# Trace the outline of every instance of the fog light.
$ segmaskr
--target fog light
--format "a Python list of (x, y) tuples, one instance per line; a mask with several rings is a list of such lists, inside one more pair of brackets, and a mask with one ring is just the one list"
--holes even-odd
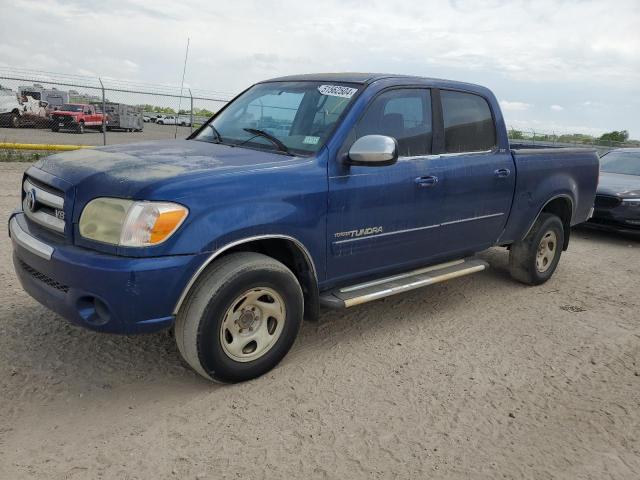
[(87, 296), (79, 299), (78, 298), (77, 307), (79, 314), (85, 322), (93, 326), (103, 326), (111, 320), (111, 315), (106, 303), (95, 297)]

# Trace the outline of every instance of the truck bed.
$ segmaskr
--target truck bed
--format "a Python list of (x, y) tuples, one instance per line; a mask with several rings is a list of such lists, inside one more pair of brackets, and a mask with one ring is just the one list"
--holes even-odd
[(594, 201), (599, 169), (599, 158), (595, 150), (583, 148), (519, 148), (518, 144), (510, 148), (516, 171), (516, 183), (512, 208), (503, 234), (499, 240), (499, 244), (508, 244), (524, 237), (530, 228), (532, 222), (547, 203), (557, 198), (566, 198), (572, 202), (571, 226), (588, 220)]

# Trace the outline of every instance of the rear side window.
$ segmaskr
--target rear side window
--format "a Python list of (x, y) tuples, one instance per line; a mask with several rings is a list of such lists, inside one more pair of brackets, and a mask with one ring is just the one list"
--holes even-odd
[(397, 89), (385, 92), (376, 97), (356, 127), (356, 138), (368, 135), (377, 134), (389, 136), (394, 138), (398, 141), (399, 156), (417, 156), (431, 153), (432, 131), (431, 96), (429, 89)]
[(442, 90), (441, 95), (445, 135), (445, 152), (450, 153), (485, 151), (494, 148), (496, 144), (496, 135), (494, 123), (488, 103), (485, 99), (477, 95), (462, 92)]

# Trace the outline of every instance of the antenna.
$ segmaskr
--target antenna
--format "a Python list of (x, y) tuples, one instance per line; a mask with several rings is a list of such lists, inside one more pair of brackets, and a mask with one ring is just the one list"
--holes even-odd
[(184, 81), (186, 70), (188, 55), (190, 39), (188, 36), (187, 43), (183, 71), (181, 85), (179, 101), (178, 109), (176, 117), (175, 129), (174, 138), (175, 140), (177, 137), (178, 125), (179, 121), (181, 105), (182, 96), (183, 92)]

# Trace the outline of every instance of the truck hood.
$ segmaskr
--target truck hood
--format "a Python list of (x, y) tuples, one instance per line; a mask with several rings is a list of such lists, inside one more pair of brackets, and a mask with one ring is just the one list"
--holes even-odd
[(600, 172), (599, 182), (597, 190), (598, 194), (624, 197), (631, 196), (633, 197), (640, 196), (640, 176), (620, 174), (604, 172)]
[(16, 99), (5, 97), (0, 97), (0, 107), (1, 113), (10, 112), (15, 109), (22, 110), (22, 106), (18, 102)]
[(268, 152), (191, 140), (171, 140), (119, 145), (89, 149), (83, 149), (49, 156), (36, 163), (35, 167), (67, 182), (86, 195), (99, 196), (103, 195), (130, 198), (149, 193), (149, 189), (158, 188), (165, 185), (175, 186), (182, 180), (213, 175), (240, 173), (300, 163), (300, 158)]

